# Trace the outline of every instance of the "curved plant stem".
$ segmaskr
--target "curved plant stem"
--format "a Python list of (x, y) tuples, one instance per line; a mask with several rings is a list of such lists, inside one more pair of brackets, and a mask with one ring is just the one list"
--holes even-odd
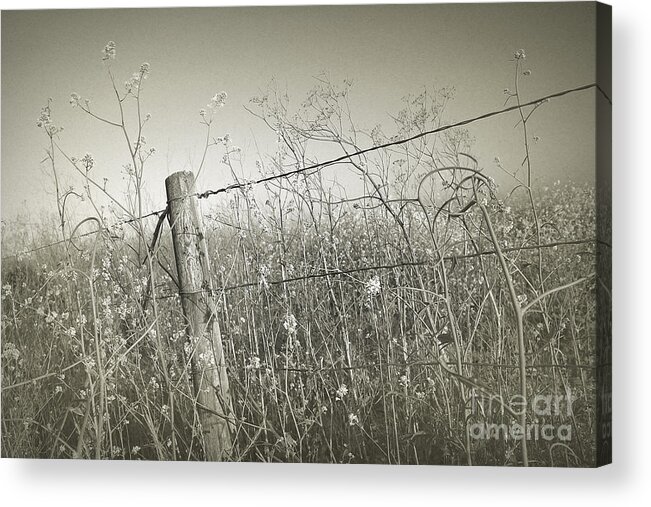
[(527, 369), (524, 338), (523, 319), (523, 312), (517, 297), (514, 285), (503, 254), (486, 208), (482, 203), (479, 207), (487, 227), (491, 240), (494, 245), (498, 259), (508, 287), (510, 301), (516, 318), (518, 345), (520, 388), (520, 394), (522, 403), (522, 407), (519, 414), (520, 418), (521, 431), (523, 432), (522, 445), (522, 465), (528, 467), (528, 453), (526, 435), (527, 411)]

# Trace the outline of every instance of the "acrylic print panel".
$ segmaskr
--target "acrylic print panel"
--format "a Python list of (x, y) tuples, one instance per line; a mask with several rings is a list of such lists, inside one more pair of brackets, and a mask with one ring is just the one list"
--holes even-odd
[(610, 462), (610, 7), (589, 2), (554, 3), (41, 11), (2, 12), (2, 458), (46, 458), (590, 467)]

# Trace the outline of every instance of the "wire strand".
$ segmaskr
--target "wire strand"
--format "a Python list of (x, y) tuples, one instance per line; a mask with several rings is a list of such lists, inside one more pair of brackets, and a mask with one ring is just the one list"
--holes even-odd
[[(374, 146), (348, 154), (323, 162), (303, 167), (280, 174), (268, 176), (251, 181), (236, 183), (217, 189), (190, 194), (186, 197), (197, 197), (202, 199), (230, 191), (264, 183), (281, 178), (286, 178), (306, 172), (319, 170), (371, 152), (404, 144), (431, 135), (517, 110), (524, 107), (535, 106), (552, 99), (594, 88), (598, 90), (612, 106), (612, 102), (610, 98), (596, 82), (586, 85), (564, 90), (543, 96), (525, 103), (489, 112), (414, 135), (408, 138), (394, 141)], [(39, 246), (19, 253), (3, 256), (2, 260), (14, 257), (19, 257), (71, 241), (74, 238), (67, 238), (52, 243)], [(167, 208), (163, 208), (149, 213), (145, 215), (118, 222), (109, 227), (117, 227), (164, 213)], [(105, 229), (98, 230), (80, 234), (75, 238), (83, 238), (99, 232)]]

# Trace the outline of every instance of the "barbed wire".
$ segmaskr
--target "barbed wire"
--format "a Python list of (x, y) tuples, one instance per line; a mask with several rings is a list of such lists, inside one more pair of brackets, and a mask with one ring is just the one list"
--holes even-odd
[(286, 178), (306, 172), (319, 170), (366, 154), (375, 151), (405, 144), (424, 137), (493, 117), (524, 108), (541, 104), (552, 99), (594, 88), (598, 90), (612, 106), (610, 98), (597, 83), (592, 83), (564, 90), (543, 96), (528, 102), (496, 110), (430, 130), (422, 132), (404, 139), (400, 139), (377, 145), (348, 154), (326, 161), (298, 168), (294, 170), (274, 175), (267, 176), (254, 180), (234, 183), (218, 189), (194, 193), (186, 197), (196, 196), (201, 199), (227, 192), (272, 181), (279, 178)]
[[(493, 117), (527, 107), (539, 105), (552, 99), (594, 88), (598, 90), (612, 106), (612, 100), (597, 83), (592, 83), (556, 92), (524, 103), (496, 110), (442, 126), (431, 130), (425, 131), (404, 139), (400, 139), (377, 145), (322, 162), (298, 168), (294, 170), (274, 175), (266, 176), (255, 180), (233, 183), (224, 187), (192, 193), (182, 198), (195, 197), (202, 199), (235, 190), (272, 181), (281, 178), (286, 178), (310, 171), (317, 171), (368, 153), (408, 143), (424, 137)], [(1, 260), (27, 255), (68, 242), (76, 238), (81, 238), (96, 234), (106, 229), (98, 229), (79, 235), (40, 246), (14, 254), (3, 256)], [(166, 211), (167, 207), (160, 210), (150, 212), (142, 216), (120, 221), (107, 228), (118, 227), (154, 216), (158, 216)]]
[[(420, 366), (440, 366), (440, 361), (424, 361), (391, 362), (378, 362), (355, 364), (344, 366), (298, 367), (287, 367), (262, 364), (258, 367), (252, 368), (248, 365), (236, 367), (228, 365), (229, 369), (249, 371), (265, 370), (270, 371), (311, 374), (379, 368), (412, 368)], [(35, 384), (40, 381), (59, 376), (77, 366), (82, 365), (86, 368), (89, 360), (93, 361), (93, 356), (86, 356), (65, 367), (28, 380), (2, 386), (0, 391), (4, 392), (12, 389)], [(594, 370), (610, 364), (550, 364), (536, 364), (526, 365), (526, 369), (585, 369)], [(461, 365), (482, 368), (493, 368), (516, 369), (520, 366), (502, 363), (477, 363), (462, 361)], [(456, 362), (448, 361), (448, 366), (456, 366)]]
[[(363, 369), (382, 368), (390, 367), (397, 368), (412, 368), (418, 366), (440, 366), (440, 361), (415, 361), (411, 362), (396, 362), (368, 363), (345, 366), (330, 366), (311, 368), (289, 367), (277, 367), (269, 368), (275, 371), (282, 371), (311, 374), (334, 371), (350, 371)], [(585, 369), (597, 369), (601, 365), (569, 364), (553, 364), (534, 364), (525, 366), (526, 369)], [(465, 366), (495, 368), (516, 369), (520, 366), (501, 363), (475, 363), (462, 361), (461, 364)], [(456, 366), (458, 363), (450, 361), (448, 366)], [(265, 369), (261, 365), (260, 369)]]
[(6, 255), (1, 258), (3, 261), (10, 258), (20, 257), (62, 244), (67, 243), (75, 239), (79, 239), (99, 233), (103, 231), (118, 227), (156, 216), (159, 216), (166, 211), (167, 207), (162, 209), (150, 212), (139, 217), (133, 217), (129, 219), (119, 221), (109, 226), (80, 234), (76, 235), (47, 244), (36, 247), (13, 254)]
[[(388, 270), (406, 267), (420, 267), (432, 264), (432, 260), (415, 261), (381, 265), (363, 266), (347, 269), (333, 269), (305, 275), (276, 280), (271, 280), (248, 282), (232, 285), (183, 293), (176, 292), (156, 295), (156, 299), (165, 299), (177, 297), (181, 295), (202, 294), (214, 295), (240, 289), (260, 286), (265, 284), (270, 285), (279, 285), (333, 276), (339, 276), (363, 272), (379, 270)], [(599, 243), (596, 239), (583, 239), (577, 240), (560, 241), (538, 245), (526, 245), (515, 247), (503, 248), (502, 252), (506, 253), (520, 251), (584, 244)], [(443, 257), (442, 260), (456, 262), (467, 259), (496, 254), (497, 250), (486, 250), (469, 254), (451, 255)]]

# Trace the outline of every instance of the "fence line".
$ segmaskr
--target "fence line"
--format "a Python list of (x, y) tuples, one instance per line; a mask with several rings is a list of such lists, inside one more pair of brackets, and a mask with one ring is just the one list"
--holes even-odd
[(1, 258), (3, 261), (10, 258), (19, 257), (26, 255), (55, 246), (69, 242), (75, 239), (79, 239), (93, 235), (108, 229), (118, 227), (156, 216), (159, 216), (166, 211), (167, 208), (164, 209), (153, 211), (141, 216), (119, 221), (105, 228), (102, 228), (73, 236), (50, 243), (46, 244), (14, 254), (6, 255)]
[(569, 89), (564, 90), (543, 96), (528, 102), (489, 112), (414, 135), (404, 139), (392, 141), (374, 146), (348, 154), (323, 162), (303, 167), (287, 172), (260, 178), (256, 180), (232, 184), (215, 190), (208, 190), (194, 195), (200, 199), (250, 186), (268, 182), (280, 178), (284, 178), (314, 170), (320, 170), (326, 167), (375, 151), (403, 144), (431, 135), (467, 125), (472, 123), (531, 106), (539, 105), (552, 99), (561, 97), (570, 94), (595, 88), (612, 104), (610, 99), (596, 82)]
[[(195, 196), (202, 199), (223, 193), (256, 185), (282, 178), (286, 178), (310, 171), (317, 171), (325, 168), (371, 152), (407, 143), (431, 135), (493, 117), (524, 108), (539, 105), (552, 99), (594, 88), (600, 92), (612, 106), (612, 101), (597, 83), (593, 83), (555, 92), (524, 103), (496, 110), (420, 133), (410, 137), (377, 145), (332, 159), (327, 161), (314, 164), (283, 173), (267, 176), (254, 180), (235, 183), (216, 189), (205, 190), (185, 197), (191, 197)], [(15, 254), (3, 256), (2, 260), (14, 257), (19, 257), (71, 241), (73, 237), (37, 247)], [(141, 216), (118, 222), (109, 227), (116, 227), (154, 216), (158, 216), (166, 211), (167, 207), (160, 210), (153, 211)], [(83, 238), (99, 232), (104, 229), (99, 229), (75, 236), (77, 238)]]
[[(334, 269), (306, 275), (276, 280), (272, 280), (249, 282), (234, 285), (218, 287), (212, 290), (213, 293), (228, 292), (239, 289), (259, 286), (264, 283), (271, 285), (278, 285), (334, 276), (338, 276), (362, 272), (378, 270), (388, 270), (406, 267), (417, 267), (426, 266), (432, 263), (431, 260), (404, 262), (385, 265), (364, 266), (342, 270), (343, 269)], [(530, 245), (517, 247), (503, 248), (502, 252), (507, 253), (516, 251), (531, 250), (536, 250), (542, 248), (551, 248), (559, 246), (567, 246), (572, 245), (597, 243), (598, 241), (594, 239), (561, 241), (538, 245)], [(456, 261), (495, 254), (496, 250), (488, 250), (469, 254), (444, 256), (441, 260), (454, 262)], [(166, 299), (179, 296), (178, 292), (157, 295), (156, 299)], [(196, 291), (201, 293), (205, 293), (209, 291)]]
[[(294, 373), (316, 374), (325, 372), (348, 371), (388, 367), (397, 368), (401, 368), (421, 366), (440, 366), (440, 361), (413, 361), (408, 362), (365, 363), (347, 366), (334, 366), (326, 367), (306, 368), (274, 366), (266, 366), (262, 363), (258, 370), (270, 369), (274, 371), (284, 371)], [(47, 373), (31, 379), (8, 385), (2, 386), (0, 390), (2, 392), (32, 384), (53, 377), (60, 375), (79, 365), (84, 364), (88, 359), (93, 359), (93, 355), (89, 355), (59, 370)], [(604, 365), (576, 364), (553, 364), (536, 364), (526, 365), (526, 369), (586, 369), (595, 370)], [(467, 366), (512, 369), (518, 368), (520, 366), (501, 363), (475, 363), (462, 361), (461, 364)], [(250, 371), (250, 366), (243, 365), (236, 369), (240, 370)], [(456, 365), (456, 363), (448, 362), (448, 365)]]
[[(368, 363), (348, 366), (330, 367), (305, 368), (291, 367), (274, 367), (273, 370), (278, 371), (313, 374), (321, 372), (338, 371), (351, 371), (355, 370), (387, 367), (402, 368), (418, 366), (440, 366), (440, 361), (415, 361), (411, 362), (406, 362)], [(555, 369), (553, 368), (582, 369), (597, 369), (600, 365), (570, 364), (534, 364), (530, 365), (525, 365), (527, 369), (545, 368)], [(501, 363), (475, 363), (462, 361), (461, 364), (467, 366), (513, 369), (519, 368), (519, 365), (512, 365)], [(457, 362), (448, 362), (448, 366), (456, 366)]]

